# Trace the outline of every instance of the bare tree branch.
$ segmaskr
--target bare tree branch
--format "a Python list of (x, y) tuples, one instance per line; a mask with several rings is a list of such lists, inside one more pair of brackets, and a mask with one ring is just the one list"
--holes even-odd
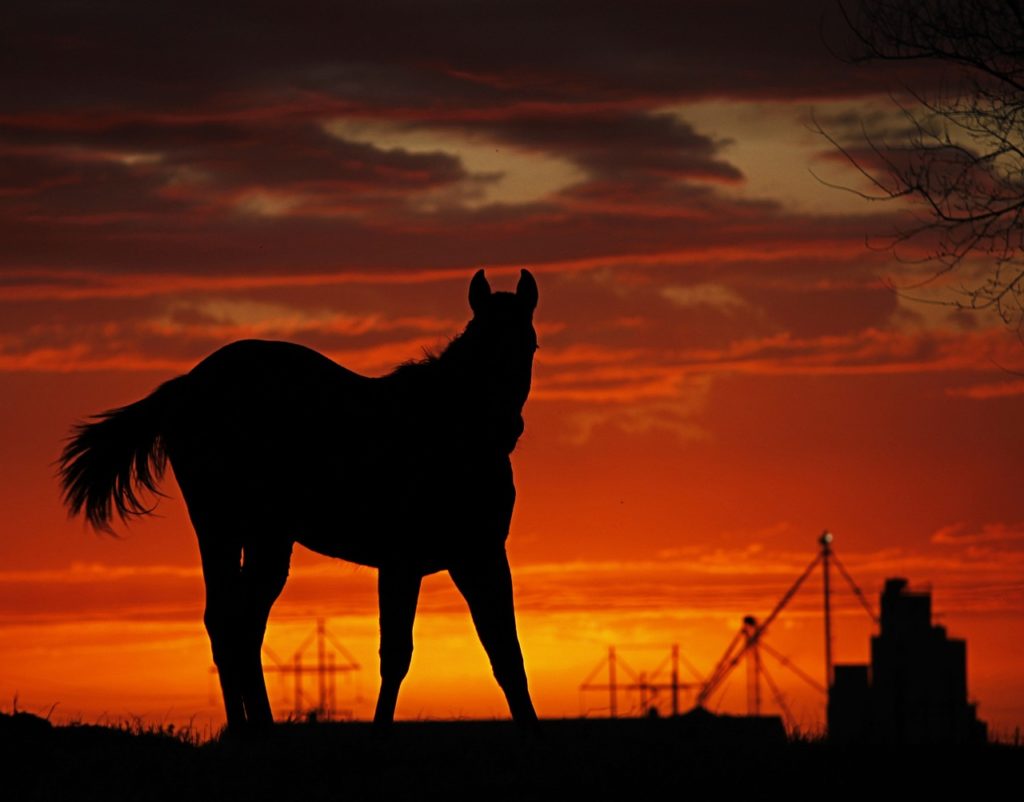
[(958, 296), (946, 302), (960, 309), (994, 309), (1007, 324), (1024, 330), (1024, 8), (1020, 0), (839, 0), (839, 10), (855, 42), (855, 50), (845, 57), (850, 63), (885, 62), (919, 62), (936, 68), (919, 74), (919, 86), (903, 87), (911, 105), (892, 98), (906, 127), (895, 142), (879, 139), (863, 122), (859, 138), (834, 136), (815, 120), (812, 125), (876, 192), (868, 192), (818, 179), (825, 185), (845, 189), (869, 201), (907, 201), (919, 211), (917, 222), (911, 221), (886, 239), (886, 248), (910, 247), (927, 240), (925, 260), (936, 265), (932, 278), (982, 264), (980, 272), (965, 276)]

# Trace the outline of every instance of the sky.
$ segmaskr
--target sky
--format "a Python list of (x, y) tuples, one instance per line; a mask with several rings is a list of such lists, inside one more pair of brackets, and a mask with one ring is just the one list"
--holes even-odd
[[(105, 537), (66, 517), (53, 465), (74, 421), (135, 400), (231, 340), (253, 337), (301, 342), (368, 376), (445, 345), (469, 320), (468, 279), (483, 267), (494, 288), (510, 290), (524, 266), (539, 282), (538, 351), (524, 434), (513, 456), (518, 498), (508, 545), (527, 671), (541, 716), (607, 715), (607, 696), (578, 689), (613, 644), (631, 669), (650, 675), (674, 645), (706, 676), (748, 613), (763, 618), (815, 555), (819, 533), (829, 528), (842, 562), (873, 603), (889, 575), (932, 589), (937, 620), (967, 642), (969, 694), (997, 734), (1024, 723), (1024, 658), (1013, 644), (1024, 623), (1024, 518), (1020, 498), (1024, 345), (1000, 321), (938, 303), (958, 297), (950, 278), (915, 287), (933, 268), (870, 246), (907, 220), (913, 208), (871, 203), (827, 184), (860, 188), (859, 178), (816, 127), (859, 154), (864, 136), (898, 137), (902, 127), (889, 93), (940, 83), (936, 69), (857, 67), (838, 57), (850, 43), (834, 6), (813, 2), (588, 3), (242, 3), (6, 2), (0, 39), (0, 509), (0, 700), (63, 720), (189, 721), (211, 729), (223, 721), (202, 620), (203, 594), (197, 546), (172, 475), (155, 515)], [(368, 718), (377, 686), (375, 573), (297, 549), (288, 586), (271, 615), (266, 662), (288, 661), (320, 617), (362, 667), (338, 680), (338, 708)], [(413, 664), (397, 708), (400, 718), (504, 716), (507, 712), (461, 601), (444, 574), (424, 583)], [(820, 682), (824, 669), (820, 575), (814, 574), (766, 639)], [(836, 592), (836, 660), (867, 662), (872, 623), (841, 582)], [(822, 697), (780, 664), (768, 665), (801, 728), (822, 726)], [(743, 713), (745, 679), (739, 671), (715, 706)], [(291, 678), (269, 675), (277, 715), (292, 709)], [(637, 710), (636, 695), (623, 694), (620, 710)]]

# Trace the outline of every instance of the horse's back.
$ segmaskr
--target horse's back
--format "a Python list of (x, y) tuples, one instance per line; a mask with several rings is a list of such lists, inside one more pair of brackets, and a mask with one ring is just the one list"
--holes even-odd
[(356, 374), (315, 351), (289, 342), (244, 340), (227, 345), (200, 362), (188, 375), (176, 404), (169, 410), (164, 432), (165, 447), (178, 480), (190, 505), (213, 502), (200, 497), (215, 496), (226, 501), (244, 500), (248, 508), (271, 507), (276, 499), (292, 494), (298, 485), (329, 471), (333, 452), (345, 428), (343, 421), (373, 407), (373, 379)]
[(340, 415), (346, 408), (368, 403), (374, 380), (352, 372), (312, 349), (289, 342), (254, 340), (241, 340), (223, 347), (196, 365), (188, 375), (186, 396), (178, 407), (179, 422), (191, 428), (213, 428), (217, 431), (240, 429), (242, 424), (257, 427), (246, 431), (250, 434), (271, 435), (285, 433), (291, 429), (322, 425), (321, 417), (335, 409)]
[(249, 339), (234, 342), (219, 349), (197, 364), (188, 375), (210, 387), (240, 383), (253, 388), (271, 385), (284, 389), (290, 386), (301, 392), (316, 387), (331, 389), (340, 386), (355, 387), (369, 385), (373, 380), (345, 368), (314, 349), (291, 342)]

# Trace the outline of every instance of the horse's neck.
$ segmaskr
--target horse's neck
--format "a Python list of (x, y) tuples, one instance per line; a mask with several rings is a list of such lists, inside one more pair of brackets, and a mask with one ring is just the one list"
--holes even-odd
[(412, 420), (418, 419), (424, 424), (442, 429), (481, 430), (493, 432), (515, 427), (519, 421), (520, 408), (495, 408), (489, 395), (491, 391), (483, 370), (487, 366), (476, 359), (476, 355), (468, 350), (452, 354), (447, 352), (440, 357), (424, 362), (406, 366), (391, 376), (397, 383), (396, 388), (406, 415)]

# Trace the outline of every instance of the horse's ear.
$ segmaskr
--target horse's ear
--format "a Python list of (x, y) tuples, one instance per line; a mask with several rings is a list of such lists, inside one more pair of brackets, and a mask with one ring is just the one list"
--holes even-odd
[(534, 278), (528, 270), (522, 268), (520, 279), (517, 286), (516, 294), (527, 306), (531, 315), (537, 305), (539, 294), (538, 288)]
[(474, 275), (469, 288), (469, 303), (471, 308), (475, 314), (479, 314), (483, 308), (486, 301), (491, 296), (491, 290), (488, 282), (484, 274), (484, 270), (480, 269)]

